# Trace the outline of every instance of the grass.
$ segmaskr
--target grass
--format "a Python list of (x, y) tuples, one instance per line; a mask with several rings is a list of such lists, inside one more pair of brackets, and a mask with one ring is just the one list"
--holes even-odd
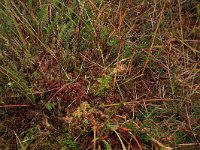
[(133, 1), (129, 0), (120, 1), (110, 0), (85, 0), (19, 1), (3, 0), (0, 4), (0, 117), (0, 149), (78, 149), (123, 149), (199, 149), (200, 141), (200, 119), (199, 115), (200, 105), (200, 61), (199, 52), (200, 26), (200, 6), (197, 0), (183, 1), (179, 0), (175, 2), (159, 0), (150, 1), (140, 0)]

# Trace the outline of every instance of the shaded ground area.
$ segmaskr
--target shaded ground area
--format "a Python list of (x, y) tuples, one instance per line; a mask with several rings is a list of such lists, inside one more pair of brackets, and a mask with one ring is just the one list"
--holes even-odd
[(95, 1), (58, 0), (54, 1), (8, 1), (0, 2), (0, 109), (0, 149), (62, 149), (80, 150), (99, 149), (127, 150), (136, 149), (198, 149), (200, 142), (200, 57), (200, 33), (200, 5), (197, 0), (185, 1), (145, 1), (139, 0), (133, 1), (129, 0), (109, 1), (99, 0)]

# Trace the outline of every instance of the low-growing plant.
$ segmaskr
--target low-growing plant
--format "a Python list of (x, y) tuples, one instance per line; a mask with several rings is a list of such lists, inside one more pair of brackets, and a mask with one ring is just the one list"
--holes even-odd
[(0, 2), (0, 95), (1, 121), (0, 125), (2, 129), (0, 135), (0, 149), (103, 149), (180, 149), (197, 147), (199, 142), (199, 76), (199, 12), (199, 5), (198, 0), (185, 1), (141, 0), (121, 0), (117, 1), (111, 0), (87, 0), (19, 1), (5, 0)]

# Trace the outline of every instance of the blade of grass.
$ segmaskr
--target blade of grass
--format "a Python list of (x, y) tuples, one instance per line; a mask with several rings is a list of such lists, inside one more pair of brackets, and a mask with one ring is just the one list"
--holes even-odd
[(28, 100), (29, 101), (33, 104), (35, 104), (35, 98), (33, 94), (32, 93), (31, 89), (26, 85), (24, 80), (20, 77), (13, 73), (13, 71), (14, 70), (10, 71), (11, 70), (4, 67), (0, 67), (0, 73), (4, 75), (14, 82), (18, 87), (18, 88), (22, 90), (21, 93), (25, 95)]
[(20, 104), (18, 105), (4, 105), (0, 106), (0, 108), (9, 108), (22, 107), (27, 107), (31, 105), (26, 105)]
[(176, 36), (174, 35), (179, 42), (187, 47), (192, 50), (192, 52), (199, 54), (200, 54), (200, 50), (198, 50), (194, 48), (193, 48), (186, 42), (180, 39)]
[[(119, 134), (116, 130), (113, 130), (117, 136), (121, 144), (122, 148), (122, 150), (126, 150), (126, 148)], [(112, 128), (111, 127), (111, 129), (112, 129)]]
[(15, 27), (22, 43), (24, 48), (25, 49), (27, 54), (28, 54), (27, 44), (25, 39), (20, 30), (19, 26), (20, 26), (17, 22), (16, 18), (20, 19), (19, 18), (18, 15), (17, 15), (12, 7), (7, 0), (4, 2), (6, 2), (4, 7), (7, 9), (10, 14), (10, 18), (14, 24)]
[(143, 74), (148, 64), (150, 57), (152, 53), (152, 51), (155, 41), (158, 31), (159, 27), (160, 26), (163, 15), (165, 9), (166, 3), (166, 1), (165, 1), (161, 11), (159, 15), (159, 19), (157, 24), (156, 29), (154, 33), (154, 36), (153, 36), (151, 45), (149, 49), (148, 55), (143, 68), (142, 74)]
[(111, 146), (110, 145), (107, 141), (104, 140), (102, 141), (106, 148), (106, 150), (112, 150)]

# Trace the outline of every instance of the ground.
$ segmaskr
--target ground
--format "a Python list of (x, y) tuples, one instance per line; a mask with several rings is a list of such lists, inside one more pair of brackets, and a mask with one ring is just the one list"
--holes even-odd
[(26, 1), (8, 0), (0, 2), (0, 128), (0, 149), (29, 149), (76, 150), (105, 149), (112, 150), (151, 149), (199, 149), (200, 143), (200, 40), (200, 5), (198, 0), (183, 1), (143, 0), (80, 0)]

